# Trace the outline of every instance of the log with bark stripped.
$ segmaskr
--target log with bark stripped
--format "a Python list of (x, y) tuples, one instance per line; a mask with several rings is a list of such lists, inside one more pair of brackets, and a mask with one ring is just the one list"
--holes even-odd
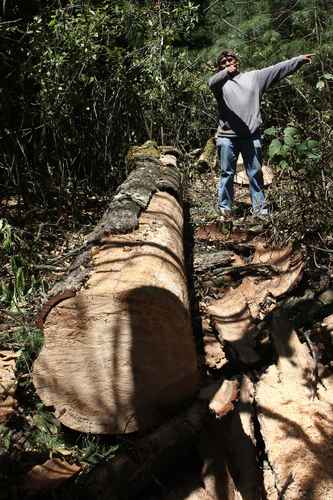
[(157, 156), (147, 156), (147, 148), (136, 157), (134, 151), (131, 155), (131, 167), (136, 162), (136, 167), (120, 187), (100, 223), (89, 237), (86, 249), (77, 260), (68, 276), (53, 289), (50, 299), (45, 305), (40, 318), (44, 325), (45, 339), (43, 349), (34, 365), (33, 380), (39, 396), (49, 406), (54, 406), (56, 414), (62, 423), (76, 430), (95, 433), (120, 433), (147, 429), (159, 424), (178, 409), (179, 405), (194, 396), (197, 386), (198, 376), (195, 350), (191, 328), (183, 252), (183, 212), (178, 200), (181, 192), (180, 173), (172, 164), (174, 160), (161, 163)]

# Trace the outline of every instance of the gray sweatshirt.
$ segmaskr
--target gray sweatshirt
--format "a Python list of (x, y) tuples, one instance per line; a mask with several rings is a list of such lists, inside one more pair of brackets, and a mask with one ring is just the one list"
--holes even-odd
[(221, 70), (210, 78), (208, 84), (215, 96), (218, 104), (218, 113), (219, 125), (217, 131), (217, 136), (238, 137), (248, 137), (259, 134), (262, 121), (260, 110), (260, 104), (263, 93), (273, 84), (288, 75), (294, 72), (305, 62), (305, 57), (302, 55), (260, 70), (256, 70), (243, 73), (239, 73), (234, 76), (229, 75), (226, 69)]

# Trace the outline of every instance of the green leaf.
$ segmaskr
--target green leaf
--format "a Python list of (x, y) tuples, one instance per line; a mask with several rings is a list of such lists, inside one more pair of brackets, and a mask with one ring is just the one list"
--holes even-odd
[(294, 127), (286, 127), (284, 130), (284, 137), (293, 137), (297, 135), (298, 133), (298, 129)]
[(269, 146), (269, 152), (268, 150), (269, 156), (270, 158), (274, 158), (276, 156), (280, 154), (282, 145), (280, 141), (277, 139), (273, 139)]
[(264, 130), (264, 134), (269, 136), (273, 136), (277, 134), (278, 130), (276, 127), (271, 127), (269, 128)]
[(306, 141), (307, 146), (311, 149), (315, 149), (319, 147), (319, 141), (312, 139), (310, 139)]
[(287, 146), (291, 147), (295, 145), (295, 141), (293, 137), (294, 136), (288, 135), (284, 137), (284, 141)]
[(300, 144), (296, 144), (296, 149), (298, 153), (303, 153), (307, 151), (308, 149), (308, 147), (306, 143), (302, 143)]
[(288, 145), (285, 144), (281, 146), (280, 150), (279, 155), (286, 158), (289, 154), (290, 153), (290, 149)]
[(284, 130), (284, 141), (286, 145), (290, 147), (294, 146), (298, 138), (298, 129), (294, 127), (286, 127)]
[(333, 74), (329, 73), (326, 73), (322, 76), (326, 79), (329, 80), (333, 80)]
[(321, 154), (319, 153), (309, 153), (307, 156), (308, 159), (312, 159), (317, 161), (320, 160), (321, 156)]
[(325, 82), (321, 80), (319, 80), (316, 85), (316, 87), (320, 92), (325, 86)]
[(284, 170), (288, 169), (288, 165), (289, 166), (287, 162), (284, 160), (282, 160), (279, 165), (282, 170)]

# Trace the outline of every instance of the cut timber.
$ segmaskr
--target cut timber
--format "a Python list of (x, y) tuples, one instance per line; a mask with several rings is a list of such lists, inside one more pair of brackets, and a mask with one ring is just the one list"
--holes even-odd
[(249, 267), (254, 266), (270, 266), (274, 276), (267, 279), (260, 279), (257, 275), (244, 278), (240, 286), (236, 288), (230, 288), (221, 299), (212, 301), (208, 309), (209, 314), (221, 340), (229, 342), (238, 354), (241, 361), (249, 364), (257, 362), (259, 358), (254, 349), (254, 342), (252, 333), (255, 327), (255, 320), (263, 318), (276, 307), (276, 299), (297, 285), (302, 276), (304, 263), (301, 255), (293, 251), (291, 244), (281, 249), (268, 249), (263, 242), (257, 242), (255, 254)]
[[(179, 405), (195, 394), (198, 377), (195, 348), (192, 335), (183, 253), (183, 215), (181, 206), (173, 195), (165, 192), (156, 192), (138, 220), (138, 228), (127, 234), (103, 234), (103, 225), (95, 234), (99, 235), (98, 244), (90, 247), (89, 273), (73, 295), (57, 303), (53, 301), (46, 310), (44, 327), (45, 339), (43, 348), (34, 365), (33, 378), (37, 392), (46, 405), (53, 406), (60, 421), (69, 427), (84, 432), (111, 434), (148, 429), (159, 424), (177, 410)], [(180, 187), (175, 167), (156, 165), (147, 169), (151, 172), (151, 193), (155, 185), (167, 185), (172, 177), (176, 192)], [(134, 197), (137, 175), (134, 170), (116, 196), (116, 201), (127, 203), (126, 192)], [(58, 293), (66, 294), (70, 276), (58, 287)], [(139, 166), (139, 171), (144, 175), (144, 167)]]
[(199, 158), (196, 164), (197, 168), (201, 170), (206, 170), (210, 169), (212, 172), (216, 169), (215, 168), (217, 156), (215, 141), (215, 137), (211, 137), (207, 142), (204, 148), (202, 153)]
[(153, 158), (159, 159), (160, 155), (160, 151), (158, 147), (156, 142), (152, 140), (148, 140), (143, 145), (139, 146), (133, 146), (128, 150), (127, 157), (127, 165), (130, 170), (137, 167), (137, 163), (138, 159), (141, 160), (150, 160)]
[(283, 498), (290, 500), (303, 499), (324, 500), (333, 498), (333, 420), (332, 416), (333, 402), (333, 379), (331, 375), (322, 381), (324, 386), (316, 380), (314, 362), (306, 345), (301, 343), (291, 325), (282, 313), (275, 313), (273, 324), (273, 341), (278, 357), (277, 365), (272, 365), (256, 385), (256, 399), (258, 415), (269, 463), (274, 475), (276, 491), (272, 490), (271, 485), (267, 485), (267, 499)]
[(10, 351), (0, 351), (0, 424), (6, 422), (10, 416), (14, 413), (16, 406), (15, 392), (17, 383), (15, 374), (16, 364), (18, 353)]
[[(48, 298), (37, 319), (38, 326), (42, 327), (45, 318), (51, 309), (59, 302), (67, 298), (74, 297), (79, 290), (84, 287), (93, 269), (93, 250), (101, 244), (102, 240), (106, 234), (126, 234), (135, 230), (139, 224), (139, 217), (142, 210), (146, 209), (154, 193), (160, 190), (172, 193), (178, 200), (181, 195), (181, 176), (179, 170), (169, 165), (163, 165), (156, 156), (147, 156), (151, 148), (150, 140), (146, 144), (131, 151), (131, 163), (137, 167), (131, 172), (125, 182), (119, 186), (115, 195), (97, 226), (87, 237), (85, 245), (81, 248), (78, 256), (72, 265), (68, 273), (62, 281), (57, 282), (50, 292)], [(145, 150), (145, 155), (141, 153)]]

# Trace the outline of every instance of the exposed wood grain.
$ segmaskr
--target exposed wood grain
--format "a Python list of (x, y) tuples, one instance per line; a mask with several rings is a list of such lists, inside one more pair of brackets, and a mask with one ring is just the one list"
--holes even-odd
[(131, 152), (131, 165), (133, 169), (126, 180), (119, 187), (101, 219), (95, 228), (87, 237), (84, 245), (65, 276), (51, 289), (36, 322), (41, 327), (48, 313), (54, 305), (67, 297), (74, 296), (86, 283), (92, 271), (92, 262), (93, 254), (100, 245), (105, 235), (110, 234), (128, 234), (138, 228), (140, 213), (146, 209), (154, 193), (161, 191), (171, 192), (179, 201), (181, 197), (181, 176), (179, 170), (169, 163), (164, 164), (159, 160), (160, 150), (149, 142)]
[(187, 291), (183, 252), (183, 219), (181, 207), (172, 195), (160, 192), (154, 195), (147, 209), (140, 217), (138, 229), (129, 234), (105, 236), (101, 243), (93, 252), (92, 271), (85, 285), (74, 297), (64, 300), (52, 308), (46, 319), (44, 327), (45, 341), (43, 348), (34, 366), (33, 378), (37, 392), (45, 403), (55, 407), (58, 418), (66, 425), (80, 431), (99, 433), (118, 433), (147, 429), (162, 422), (185, 400), (196, 392), (197, 374), (196, 357), (189, 316)]
[(333, 466), (333, 420), (332, 416), (333, 402), (333, 379), (331, 375), (323, 380), (325, 387), (319, 384), (316, 388), (314, 399), (314, 362), (306, 345), (301, 343), (291, 324), (283, 314), (275, 314), (273, 329), (273, 341), (278, 356), (277, 365), (272, 365), (256, 385), (256, 401), (262, 435), (264, 439), (269, 462), (274, 474), (276, 489), (265, 488), (272, 493), (266, 497), (270, 500), (276, 498), (276, 490), (279, 498), (291, 500), (310, 498), (314, 500), (333, 498), (333, 480), (331, 471)]
[(259, 358), (254, 348), (254, 343), (252, 333), (255, 327), (255, 321), (263, 318), (276, 307), (276, 299), (290, 290), (297, 285), (302, 276), (304, 264), (301, 254), (294, 252), (290, 245), (280, 249), (273, 249), (269, 248), (259, 240), (256, 244), (256, 250), (250, 266), (252, 273), (257, 266), (269, 266), (274, 274), (268, 278), (261, 278), (257, 276), (246, 276), (238, 288), (229, 288), (222, 298), (211, 302), (208, 308), (208, 312), (221, 340), (229, 342), (238, 354), (241, 361), (249, 364), (257, 362)]

